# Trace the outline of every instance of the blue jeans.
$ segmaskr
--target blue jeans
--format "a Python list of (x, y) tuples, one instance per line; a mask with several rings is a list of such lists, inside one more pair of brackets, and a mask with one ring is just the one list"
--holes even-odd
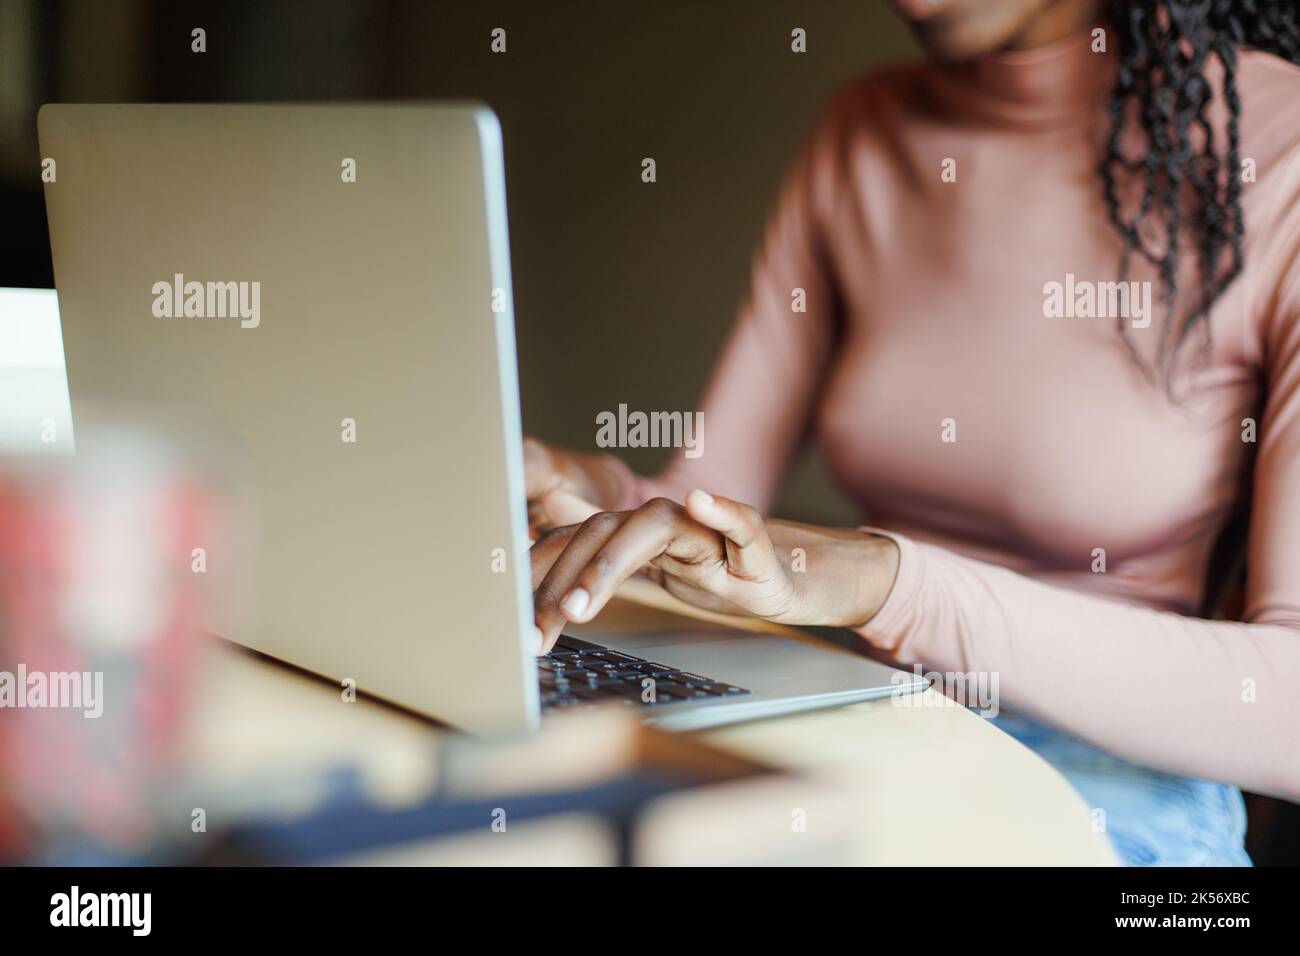
[(1239, 789), (1228, 785), (1179, 777), (1130, 764), (1058, 730), (1017, 715), (1003, 713), (990, 721), (1047, 760), (1067, 778), (1093, 811), (1104, 810), (1104, 827), (1122, 863), (1129, 866), (1252, 866), (1243, 844), (1246, 827), (1245, 806)]

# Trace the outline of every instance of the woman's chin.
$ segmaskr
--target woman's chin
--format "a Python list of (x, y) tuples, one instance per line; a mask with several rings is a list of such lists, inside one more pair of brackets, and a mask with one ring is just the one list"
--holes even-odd
[(912, 22), (919, 22), (938, 15), (953, 7), (958, 0), (891, 0), (893, 5), (901, 16)]
[[(897, 12), (912, 28), (931, 59), (948, 62), (960, 62), (976, 59), (1002, 51), (1015, 44), (1035, 24), (1047, 5), (1045, 0), (891, 0)], [(1089, 8), (1087, 4), (1079, 2), (1079, 10)]]

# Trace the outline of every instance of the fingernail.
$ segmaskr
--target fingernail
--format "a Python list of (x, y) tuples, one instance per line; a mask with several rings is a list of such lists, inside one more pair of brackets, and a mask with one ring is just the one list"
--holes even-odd
[(581, 617), (589, 605), (590, 601), (590, 596), (584, 588), (579, 587), (572, 590), (563, 600), (561, 606), (564, 611), (571, 619)]
[(533, 629), (537, 655), (541, 655), (543, 651), (545, 639), (545, 635), (540, 628), (535, 625)]
[(705, 491), (701, 489), (694, 489), (693, 493), (701, 503), (707, 506), (714, 503), (713, 497)]

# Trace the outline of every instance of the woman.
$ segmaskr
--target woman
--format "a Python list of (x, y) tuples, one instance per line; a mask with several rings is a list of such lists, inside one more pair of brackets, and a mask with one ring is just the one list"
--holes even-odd
[[(1295, 8), (1289, 3), (1171, 0), (895, 0), (934, 62), (875, 73), (843, 90), (822, 118), (785, 184), (754, 271), (753, 288), (706, 394), (707, 455), (677, 461), (655, 480), (633, 476), (618, 460), (528, 444), (530, 513), (548, 531), (532, 549), (540, 648), (548, 650), (567, 621), (589, 621), (624, 579), (648, 563), (661, 586), (686, 600), (792, 624), (853, 627), (877, 653), (906, 667), (999, 674), (1005, 728), (1056, 764), (1084, 795), (1128, 864), (1246, 864), (1241, 788), (1300, 800), (1300, 254), (1300, 79)], [(762, 518), (805, 434), (816, 434), (839, 486), (871, 516), (872, 528), (836, 530)], [(1243, 623), (1200, 619), (1208, 567), (1221, 531), (1251, 502)]]

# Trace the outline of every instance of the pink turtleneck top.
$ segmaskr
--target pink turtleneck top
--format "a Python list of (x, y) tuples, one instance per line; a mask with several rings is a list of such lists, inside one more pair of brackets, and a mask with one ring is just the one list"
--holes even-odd
[[(657, 479), (637, 478), (623, 466), (624, 508), (657, 494), (679, 499), (696, 486), (769, 509), (787, 467), (806, 437), (818, 440), (837, 483), (900, 548), (900, 565), (890, 596), (861, 633), (896, 662), (938, 670), (998, 672), (1003, 703), (1143, 765), (1300, 799), (1300, 69), (1257, 51), (1239, 57), (1246, 270), (1212, 311), (1210, 348), (1198, 361), (1195, 335), (1173, 399), (1134, 362), (1106, 305), (1093, 317), (1057, 314), (1048, 304), (1050, 282), (1074, 291), (1119, 278), (1120, 240), (1107, 215), (1096, 170), (1107, 129), (1105, 102), (1114, 66), (1082, 36), (1053, 47), (952, 67), (926, 65), (877, 71), (841, 92), (826, 111), (786, 179), (756, 262), (751, 291), (706, 391), (704, 456), (676, 458)], [(1243, 623), (1197, 619), (1211, 550), (1228, 516), (1249, 497), (1253, 502)], [(1139, 293), (1123, 317), (1132, 346), (1149, 361), (1163, 324), (1158, 307), (1143, 329)], [(1153, 270), (1137, 262), (1129, 278), (1154, 281)]]

